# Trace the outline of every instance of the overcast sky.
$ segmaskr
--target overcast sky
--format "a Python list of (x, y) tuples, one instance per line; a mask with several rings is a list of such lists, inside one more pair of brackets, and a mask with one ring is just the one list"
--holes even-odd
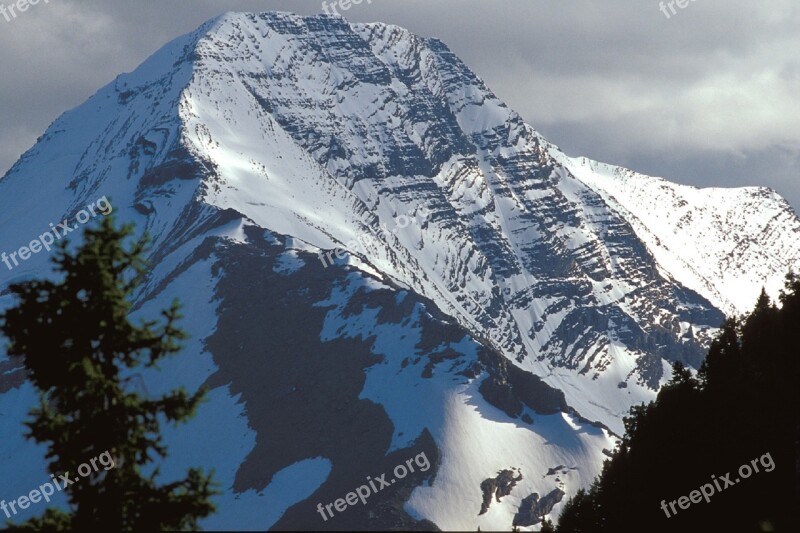
[[(796, 0), (691, 0), (668, 19), (655, 0), (370, 0), (365, 0), (342, 14), (352, 21), (381, 21), (403, 26), (419, 34), (441, 38), (504, 100), (551, 141), (571, 155), (582, 155), (679, 182), (703, 186), (765, 185), (780, 191), (800, 212), (800, 2)], [(0, 14), (0, 174), (4, 173), (59, 114), (79, 104), (121, 72), (129, 72), (170, 39), (192, 30), (206, 20), (225, 11), (292, 11), (306, 15), (321, 12), (322, 0), (124, 0), (42, 0), (9, 22)], [(7, 7), (13, 0), (0, 0)]]

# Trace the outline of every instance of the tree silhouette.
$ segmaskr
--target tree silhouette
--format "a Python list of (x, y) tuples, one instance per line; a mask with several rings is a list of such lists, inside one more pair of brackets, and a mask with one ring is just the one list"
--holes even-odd
[(178, 302), (161, 312), (161, 320), (142, 321), (139, 326), (131, 323), (132, 299), (146, 271), (144, 239), (126, 245), (134, 230), (130, 225), (116, 228), (112, 217), (105, 217), (96, 229), (88, 228), (78, 249), (70, 254), (66, 241), (59, 246), (53, 261), (60, 281), (36, 280), (13, 285), (10, 289), (18, 302), (3, 314), (0, 329), (9, 340), (8, 355), (22, 357), (30, 380), (40, 393), (40, 402), (26, 422), (28, 438), (47, 445), (48, 470), (56, 477), (67, 472), (72, 479), (80, 465), (106, 451), (116, 464), (65, 487), (70, 510), (48, 509), (42, 517), (33, 519), (17, 527), (37, 529), (118, 531), (196, 529), (199, 519), (215, 512), (211, 476), (190, 468), (185, 479), (160, 485), (155, 460), (168, 455), (159, 430), (162, 421), (178, 424), (192, 417), (206, 390), (190, 394), (180, 388), (156, 399), (141, 396), (130, 383), (138, 368), (154, 368), (161, 359), (176, 354), (186, 334), (175, 325), (180, 318)]
[[(625, 421), (625, 434), (612, 459), (606, 461), (601, 474), (588, 490), (581, 490), (566, 503), (556, 531), (567, 533), (606, 531), (690, 532), (721, 531), (797, 531), (800, 471), (796, 466), (800, 455), (800, 364), (800, 277), (790, 273), (780, 299), (782, 306), (779, 310), (763, 290), (751, 314), (741, 319), (729, 319), (722, 327), (696, 377), (679, 363), (674, 364), (672, 379), (660, 391), (655, 402), (633, 407)], [(691, 492), (729, 473), (734, 486), (716, 489), (708, 502), (704, 499), (687, 506)]]

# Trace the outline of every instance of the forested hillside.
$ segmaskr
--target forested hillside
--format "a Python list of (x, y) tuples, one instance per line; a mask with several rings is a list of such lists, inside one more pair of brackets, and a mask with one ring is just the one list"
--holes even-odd
[(798, 472), (799, 397), (798, 346), (800, 342), (800, 276), (789, 275), (778, 307), (763, 293), (754, 311), (744, 319), (729, 319), (713, 344), (706, 359), (696, 377), (677, 362), (671, 382), (661, 390), (655, 403), (634, 407), (625, 421), (626, 433), (622, 443), (589, 491), (580, 491), (569, 501), (559, 521), (559, 533), (607, 531), (797, 531), (797, 515), (800, 501), (797, 490)]

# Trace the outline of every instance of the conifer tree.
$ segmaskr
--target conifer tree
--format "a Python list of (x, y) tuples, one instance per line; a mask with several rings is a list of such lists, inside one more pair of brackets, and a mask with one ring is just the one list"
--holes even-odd
[(67, 242), (61, 244), (53, 260), (58, 281), (36, 280), (13, 285), (10, 290), (17, 300), (16, 306), (3, 313), (0, 329), (9, 340), (8, 355), (21, 357), (30, 380), (40, 394), (40, 402), (27, 422), (27, 437), (47, 445), (48, 468), (56, 477), (68, 471), (73, 479), (78, 466), (106, 451), (114, 458), (115, 467), (87, 476), (64, 488), (69, 501), (69, 510), (48, 509), (44, 516), (19, 525), (23, 528), (90, 531), (139, 531), (197, 529), (198, 520), (214, 512), (211, 476), (192, 468), (182, 480), (159, 484), (159, 471), (153, 462), (168, 455), (160, 434), (160, 422), (178, 423), (192, 418), (206, 390), (190, 394), (181, 388), (156, 398), (144, 397), (130, 386), (136, 368), (153, 368), (164, 358), (178, 353), (185, 333), (176, 326), (180, 317), (177, 301), (161, 313), (161, 320), (142, 321), (138, 326), (131, 322), (132, 300), (146, 270), (144, 240), (128, 244), (133, 231), (131, 225), (117, 229), (111, 217), (106, 217), (98, 227), (85, 230), (83, 242), (70, 254)]
[[(800, 453), (800, 359), (797, 348), (800, 343), (800, 276), (789, 274), (777, 308), (764, 290), (749, 316), (727, 319), (695, 378), (681, 363), (675, 363), (671, 380), (660, 390), (654, 403), (632, 407), (624, 422), (626, 434), (597, 479), (587, 490), (581, 490), (563, 506), (557, 530), (566, 533), (614, 531), (685, 532), (728, 531), (797, 531), (800, 505), (800, 471), (796, 467)], [(691, 499), (691, 490), (715, 480), (725, 479), (729, 476), (733, 486), (715, 485), (712, 501), (699, 504)]]

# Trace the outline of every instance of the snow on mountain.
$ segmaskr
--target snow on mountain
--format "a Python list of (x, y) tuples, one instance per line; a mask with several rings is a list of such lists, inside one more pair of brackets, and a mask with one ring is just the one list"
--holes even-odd
[[(800, 264), (800, 223), (783, 199), (762, 189), (698, 190), (563, 154), (504, 104), (443, 43), (385, 24), (350, 24), (340, 17), (228, 13), (165, 46), (133, 73), (122, 75), (79, 107), (62, 115), (0, 182), (0, 249), (11, 252), (101, 195), (111, 198), (117, 217), (153, 235), (152, 272), (137, 299), (137, 312), (147, 317), (176, 297), (187, 303), (185, 323), (193, 339), (179, 358), (141, 379), (148, 395), (178, 384), (213, 386), (212, 399), (189, 425), (168, 434), (175, 452), (163, 469), (167, 478), (194, 464), (216, 467), (226, 493), (206, 527), (246, 529), (284, 528), (425, 527), (431, 522), (445, 529), (507, 529), (534, 492), (557, 503), (547, 511), (557, 515), (566, 497), (593, 480), (629, 406), (653, 398), (675, 359), (697, 366), (724, 313), (748, 309), (763, 284), (774, 293), (787, 270)], [(34, 399), (15, 362), (4, 359), (0, 386), (3, 441), (1, 474), (22, 492), (45, 475), (40, 449), (22, 441), (19, 423)], [(422, 452), (433, 466), (327, 522), (315, 506), (330, 502)], [(0, 307), (11, 305), (6, 285), (48, 272), (47, 256), (41, 253), (0, 278)], [(487, 495), (481, 487), (506, 471), (523, 474), (506, 496), (478, 515)]]
[(731, 315), (749, 312), (763, 287), (774, 300), (778, 295), (789, 267), (797, 267), (800, 254), (800, 222), (790, 205), (773, 190), (756, 187), (730, 189), (716, 188), (698, 189), (582, 158), (569, 158), (555, 148), (551, 153), (577, 177), (598, 192), (607, 203), (622, 213), (665, 271), (685, 286), (704, 296), (718, 308)]

